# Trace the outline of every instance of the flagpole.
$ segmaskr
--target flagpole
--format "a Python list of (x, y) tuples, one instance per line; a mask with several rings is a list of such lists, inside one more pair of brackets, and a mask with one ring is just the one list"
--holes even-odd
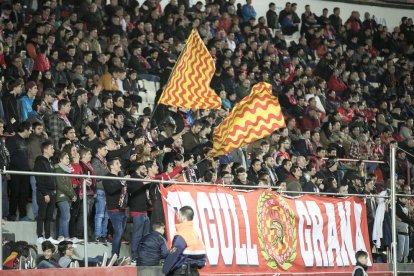
[[(166, 85), (169, 83), (175, 69), (180, 60), (181, 60), (182, 56), (186, 49), (188, 45), (188, 37), (185, 46), (182, 50), (178, 58), (175, 63), (173, 68), (170, 74), (167, 82), (165, 86), (164, 87), (163, 91), (160, 96), (156, 105), (155, 106), (153, 111), (150, 117), (150, 121), (151, 121), (160, 103), (160, 101), (165, 90)], [(194, 29), (192, 30), (195, 30), (198, 34), (198, 30)], [(191, 36), (191, 33), (190, 34)]]

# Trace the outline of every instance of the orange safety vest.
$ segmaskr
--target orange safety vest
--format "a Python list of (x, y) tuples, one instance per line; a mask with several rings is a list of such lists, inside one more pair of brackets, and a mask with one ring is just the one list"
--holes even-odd
[(188, 255), (202, 255), (206, 254), (206, 251), (205, 246), (202, 240), (195, 230), (194, 228), (193, 221), (189, 221), (178, 224), (176, 224), (176, 227), (177, 231), (175, 235), (181, 236), (184, 240), (185, 241), (187, 246), (184, 251), (183, 254)]

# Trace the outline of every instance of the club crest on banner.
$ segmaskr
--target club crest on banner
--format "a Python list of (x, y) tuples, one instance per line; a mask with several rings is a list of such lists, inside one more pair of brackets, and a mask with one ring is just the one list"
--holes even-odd
[(257, 208), (257, 226), (259, 243), (261, 248), (261, 253), (267, 262), (267, 266), (273, 269), (277, 269), (279, 267), (284, 270), (288, 270), (292, 266), (292, 262), (296, 259), (297, 253), (296, 255), (297, 241), (296, 236), (297, 232), (294, 212), (280, 195), (276, 196), (275, 193), (263, 192), (259, 198)]

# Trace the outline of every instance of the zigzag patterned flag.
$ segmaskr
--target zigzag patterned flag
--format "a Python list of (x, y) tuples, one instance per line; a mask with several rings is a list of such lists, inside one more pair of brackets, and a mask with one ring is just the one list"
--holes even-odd
[(221, 99), (210, 87), (211, 79), (215, 71), (215, 63), (199, 35), (197, 30), (193, 29), (187, 40), (186, 46), (175, 66), (167, 84), (160, 98), (159, 103), (170, 106), (201, 109), (219, 109), (221, 106)]
[(266, 82), (261, 82), (252, 87), (251, 94), (244, 98), (237, 104), (234, 107), (231, 113), (214, 129), (213, 148), (209, 155), (214, 157), (223, 155), (235, 149), (270, 135), (273, 131), (279, 128), (285, 127), (285, 122), (278, 99), (272, 95), (272, 86)]

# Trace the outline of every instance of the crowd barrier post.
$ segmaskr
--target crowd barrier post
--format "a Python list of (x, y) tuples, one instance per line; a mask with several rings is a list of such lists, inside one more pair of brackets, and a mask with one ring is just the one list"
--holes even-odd
[[(3, 186), (0, 190), (0, 220), (1, 218), (0, 227), (0, 239), (3, 249), (3, 237), (2, 230), (3, 220), (2, 222), (3, 214)], [(0, 253), (0, 270), (3, 270), (3, 251), (1, 248)], [(6, 177), (6, 175), (3, 176), (2, 172), (0, 172), (0, 182), (2, 186), (3, 184), (3, 177)]]
[[(84, 246), (84, 257), (85, 267), (88, 267), (88, 224), (87, 211), (88, 206), (87, 197), (87, 190), (86, 179), (83, 179), (82, 183), (83, 195), (82, 194), (83, 200), (83, 211), (82, 209), (83, 214), (83, 218)], [(88, 171), (88, 176), (90, 176), (90, 174)]]
[(391, 207), (392, 223), (392, 244), (391, 248), (392, 256), (392, 263), (393, 275), (396, 276), (398, 275), (397, 268), (397, 242), (396, 215), (396, 173), (395, 175), (396, 167), (396, 152), (397, 146), (392, 144), (391, 143), (390, 150), (390, 160), (391, 166), (390, 170), (391, 176), (390, 174), (391, 184), (391, 203), (392, 209)]

